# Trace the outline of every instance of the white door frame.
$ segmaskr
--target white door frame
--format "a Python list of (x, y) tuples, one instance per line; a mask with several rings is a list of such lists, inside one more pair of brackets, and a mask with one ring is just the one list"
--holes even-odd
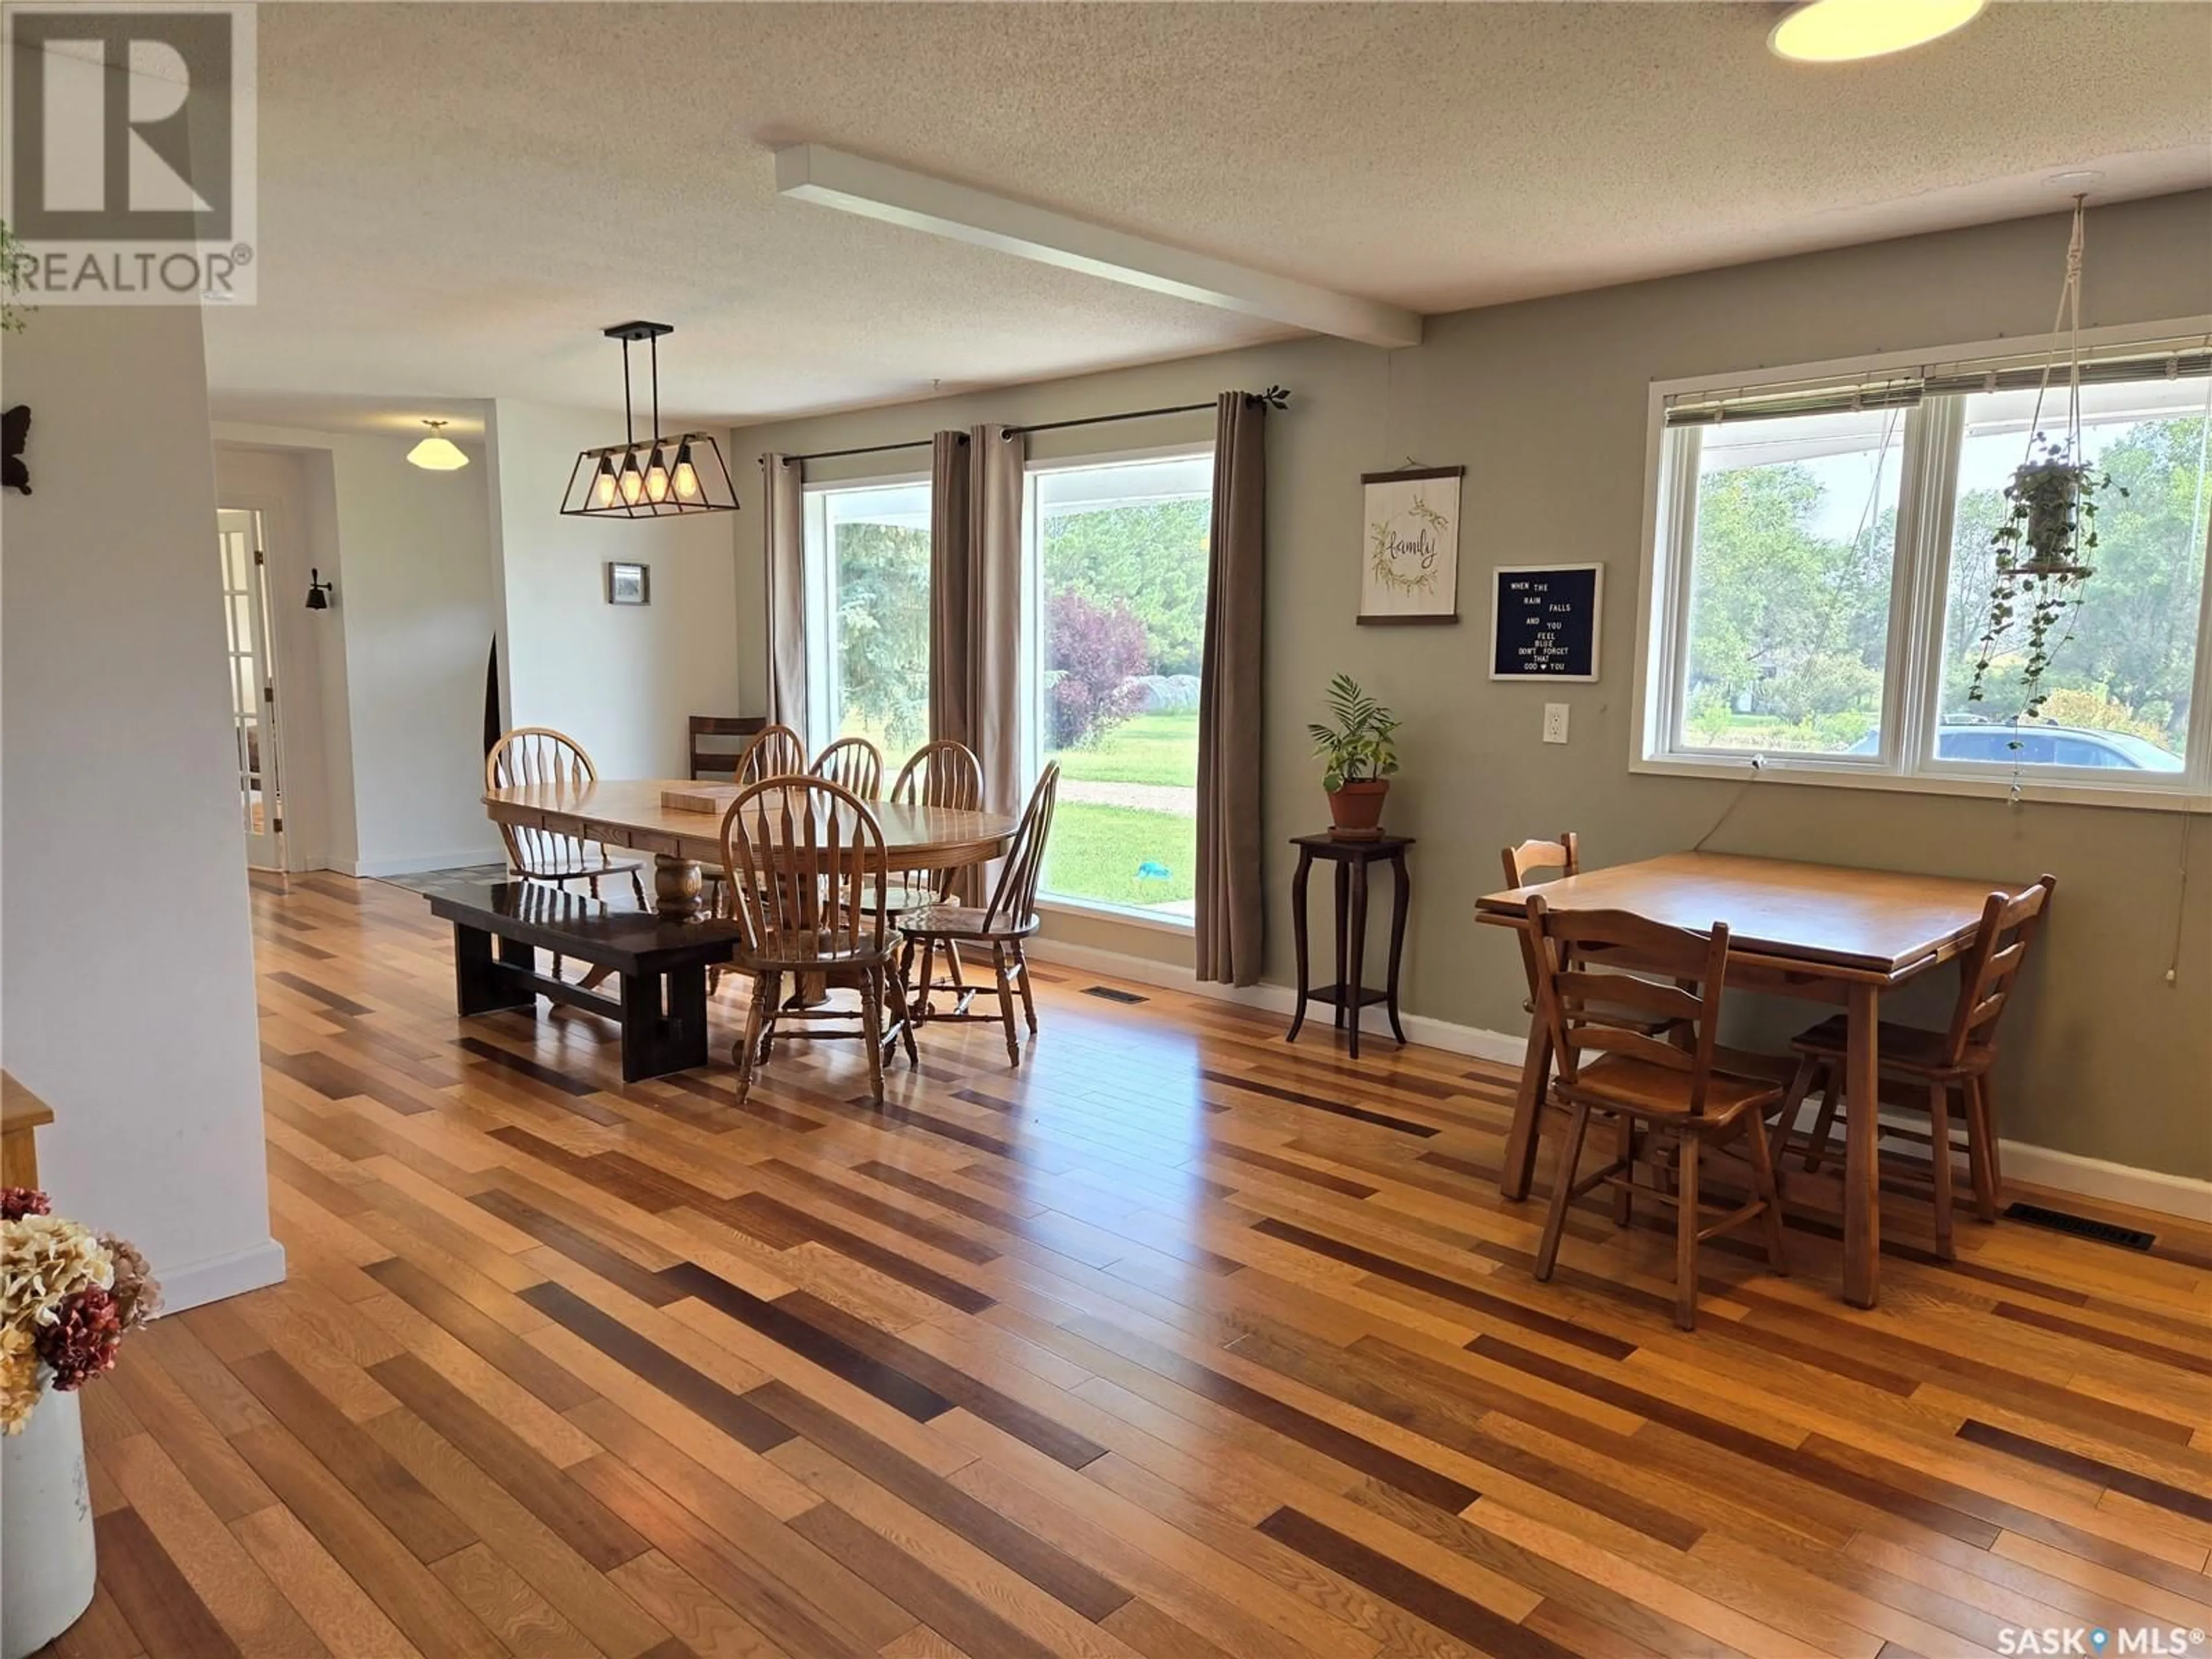
[(277, 698), (277, 678), (270, 617), (264, 514), (248, 506), (218, 508), (219, 569), (225, 614), (227, 673), (231, 695), (235, 753), (240, 772), (241, 826), (248, 867), (282, 872), (284, 868), (283, 714)]

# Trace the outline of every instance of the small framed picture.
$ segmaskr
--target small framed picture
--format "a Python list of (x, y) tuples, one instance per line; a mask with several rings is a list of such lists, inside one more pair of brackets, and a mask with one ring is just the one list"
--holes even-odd
[(605, 566), (606, 602), (611, 605), (642, 605), (650, 604), (650, 567), (642, 563), (608, 562)]

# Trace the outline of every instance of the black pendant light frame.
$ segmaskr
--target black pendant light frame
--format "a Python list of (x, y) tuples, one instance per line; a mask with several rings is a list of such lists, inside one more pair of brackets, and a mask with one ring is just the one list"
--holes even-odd
[[(658, 339), (674, 331), (672, 325), (640, 320), (617, 324), (602, 331), (623, 344), (626, 439), (623, 443), (584, 450), (577, 457), (560, 510), (562, 515), (645, 519), (738, 510), (739, 504), (717, 440), (704, 431), (666, 435), (660, 431), (657, 351)], [(649, 346), (653, 435), (642, 441), (635, 437), (629, 355), (631, 345), (641, 342)]]

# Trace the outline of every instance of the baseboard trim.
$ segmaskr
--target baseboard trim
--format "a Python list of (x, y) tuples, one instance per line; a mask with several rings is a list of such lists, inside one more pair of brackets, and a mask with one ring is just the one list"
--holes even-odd
[[(2030, 1184), (2201, 1222), (2212, 1222), (2212, 1182), (2129, 1166), (2040, 1146), (2006, 1139), (2000, 1144), (2006, 1176)], [(1292, 988), (1268, 982), (1240, 988), (1200, 981), (1188, 967), (1038, 936), (1024, 946), (1029, 955), (1042, 961), (1276, 1012), (1287, 1018), (1296, 1003)], [(1402, 1018), (1409, 1039), (1423, 1045), (1517, 1067), (1522, 1063), (1525, 1037), (1408, 1013)], [(1813, 1103), (1808, 1101), (1800, 1127), (1810, 1129)]]
[(2000, 1144), (2002, 1169), (2008, 1182), (2014, 1181), (2205, 1224), (2212, 1224), (2212, 1182), (2119, 1164), (2058, 1150), (2003, 1139)]
[(283, 1245), (271, 1237), (238, 1251), (160, 1272), (164, 1312), (178, 1312), (281, 1282), (286, 1278), (286, 1258)]
[[(1024, 946), (1030, 957), (1274, 1012), (1288, 1019), (1296, 1005), (1295, 988), (1269, 981), (1243, 988), (1201, 980), (1188, 967), (1039, 936)], [(1401, 1018), (1410, 1040), (1419, 1045), (1516, 1066), (1522, 1064), (1526, 1038), (1407, 1012)], [(1370, 1009), (1363, 1031), (1387, 1030), (1381, 1014)]]
[(331, 867), (356, 878), (376, 878), (505, 862), (505, 851), (495, 845), (485, 848), (334, 862)]

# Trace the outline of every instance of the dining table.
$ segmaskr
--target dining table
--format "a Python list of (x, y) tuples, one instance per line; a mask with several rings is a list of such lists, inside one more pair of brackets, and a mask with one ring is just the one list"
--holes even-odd
[[(580, 782), (546, 782), (489, 788), (482, 800), (493, 822), (653, 854), (655, 909), (665, 917), (694, 920), (702, 915), (703, 866), (723, 866), (722, 828), (727, 805), (738, 792), (737, 785), (703, 785), (686, 780), (599, 780)], [(1014, 836), (1017, 820), (1005, 813), (874, 799), (866, 804), (882, 830), (889, 871), (965, 869), (1004, 855)], [(692, 803), (683, 806), (669, 805), (671, 799)]]
[[(1731, 988), (1844, 1007), (1848, 1026), (1844, 1097), (1850, 1103), (1843, 1180), (1844, 1298), (1855, 1306), (1873, 1307), (1879, 1297), (1880, 1225), (1877, 1112), (1860, 1107), (1878, 1098), (1881, 996), (1960, 957), (1972, 944), (1990, 894), (2017, 895), (2030, 883), (1951, 878), (1690, 850), (1488, 894), (1477, 901), (1477, 921), (1522, 931), (1525, 963), (1536, 960), (1526, 935), (1528, 897), (1539, 892), (1553, 910), (1623, 910), (1654, 921), (1704, 933), (1720, 922), (1730, 929), (1726, 982)], [(1522, 1200), (1530, 1190), (1553, 1055), (1548, 1030), (1537, 1019), (1530, 1030), (1499, 1182), (1504, 1198)]]

